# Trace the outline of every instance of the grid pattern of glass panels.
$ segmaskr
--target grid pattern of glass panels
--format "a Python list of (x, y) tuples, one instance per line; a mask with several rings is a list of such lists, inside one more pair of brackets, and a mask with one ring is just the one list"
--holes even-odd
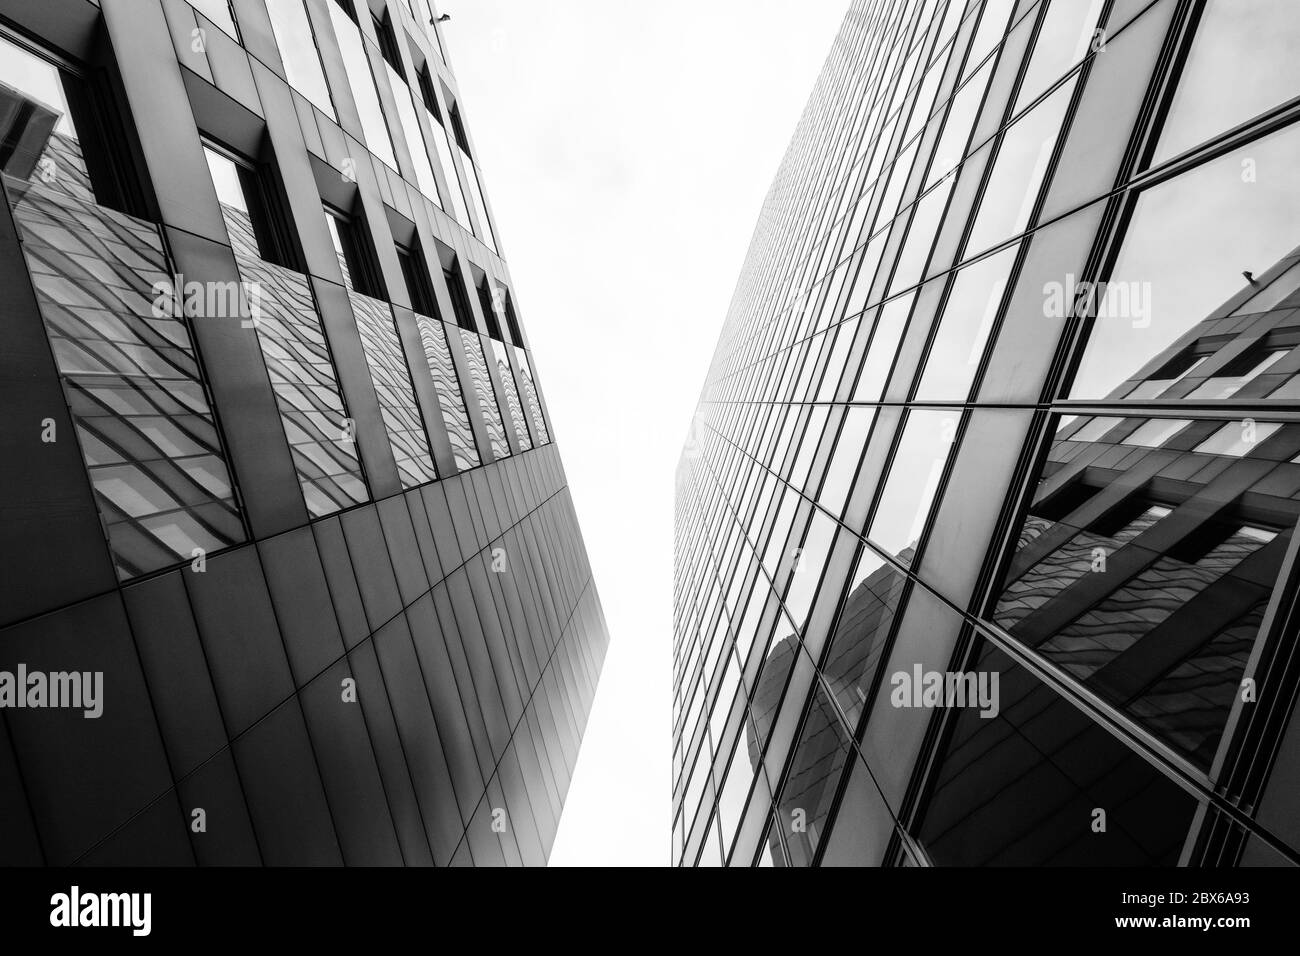
[(682, 865), (1300, 864), (1294, 795), (1271, 777), (1280, 752), (1297, 745), (1294, 532), (1300, 486), (1297, 183), (1300, 78), (1286, 50), (1299, 25), (1286, 3), (1261, 2), (1245, 17), (1229, 2), (1131, 4), (1064, 0), (854, 1), (767, 197), (679, 464), (674, 599), (673, 861)]

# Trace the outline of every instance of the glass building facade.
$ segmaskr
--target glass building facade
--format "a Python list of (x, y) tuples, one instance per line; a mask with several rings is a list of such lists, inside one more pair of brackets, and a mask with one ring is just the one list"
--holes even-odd
[(1297, 558), (1300, 509), (1300, 88), (1300, 13), (1282, 0), (854, 0), (764, 204), (678, 468), (674, 611), (673, 862), (679, 865), (945, 865), (1282, 866), (1300, 863)]
[[(552, 844), (609, 638), (531, 357), (431, 6), (426, 0), (0, 1), (0, 278), (6, 290), (0, 369), (0, 823), (0, 865), (544, 864)], [(457, 149), (448, 144), (443, 117), (453, 118)]]

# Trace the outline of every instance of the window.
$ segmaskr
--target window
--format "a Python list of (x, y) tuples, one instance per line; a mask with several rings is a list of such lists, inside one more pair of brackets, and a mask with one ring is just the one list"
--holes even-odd
[(963, 268), (954, 279), (927, 358), (916, 396), (918, 400), (963, 400), (968, 397), (989, 335), (995, 321), (1018, 249), (1017, 244)]
[(468, 139), (457, 105), (453, 103), (447, 111), (456, 143), (461, 155), (461, 169), (469, 184), (460, 182), (460, 175), (455, 173), (456, 167), (451, 158), (451, 149), (442, 120), (442, 115), (436, 108), (436, 99), (433, 95), (432, 80), (428, 77), (426, 67), (426, 75), (421, 78), (421, 88), (426, 104), (442, 129), (442, 142), (438, 145), (441, 161), (445, 170), (452, 170), (463, 195), (468, 196), (477, 220), (477, 228), (471, 221), (465, 208), (462, 196), (453, 196), (453, 203), (457, 208), (457, 220), (473, 229), (476, 235), (495, 253), (498, 249), (488, 214), (480, 178), (469, 149)]
[(478, 284), (477, 289), (481, 309), (484, 315), (488, 333), (490, 337), (496, 340), (502, 340), (502, 333), (499, 319), (502, 308), (499, 298), (495, 297), (490, 290), (489, 284), (490, 280), (485, 276), (482, 282)]
[(1002, 136), (966, 246), (965, 257), (981, 251), (1022, 232), (1028, 225), (1077, 80), (1077, 74), (1010, 126)]
[(951, 455), (961, 412), (955, 409), (914, 410), (909, 412), (868, 532), (868, 537), (892, 556), (910, 560), (927, 520), (944, 470)]
[[(992, 645), (982, 644), (969, 666), (976, 674), (997, 674), (1001, 700), (997, 715), (986, 720), (975, 707), (958, 708), (936, 761), (936, 774), (916, 831), (934, 863), (943, 866), (1048, 865), (1176, 866), (1197, 804), (1193, 798)], [(1094, 808), (1107, 806), (1122, 799), (1126, 823), (1080, 839), (1074, 820), (1089, 820)]]
[(1124, 419), (1113, 417), (1098, 417), (1087, 420), (1077, 431), (1065, 437), (1065, 440), (1091, 443), (1098, 441), (1104, 436), (1116, 425)]
[(510, 336), (510, 341), (517, 346), (523, 346), (524, 341), (517, 317), (509, 291), (505, 286), (501, 285), (497, 289), (504, 307), (505, 317)]
[(525, 419), (525, 414), (518, 387), (511, 364), (507, 346), (497, 338), (491, 338), (490, 343), (493, 360), (497, 366), (511, 422), (521, 449), (525, 451), (532, 449), (532, 442)]
[(158, 284), (173, 272), (159, 226), (100, 204), (123, 198), (104, 132), (110, 106), (70, 68), (0, 37), (0, 164), (22, 253), (75, 431), (74, 447), (79, 449), (119, 580), (125, 580), (193, 559), (196, 548), (211, 552), (245, 540), (245, 528), (192, 337), (189, 315), (201, 314), (216, 321), (241, 314), (235, 301), (183, 296), (180, 289), (161, 296)]
[(541, 444), (549, 443), (550, 439), (535, 382), (526, 350), (521, 347), (516, 346), (514, 350), (515, 357), (520, 373), (519, 377), (533, 422), (535, 431)]
[(199, 11), (210, 21), (224, 32), (237, 41), (240, 39), (232, 9), (229, 0), (187, 0), (191, 5)]
[[(1026, 516), (993, 619), (1018, 640), (1133, 717), (1203, 769), (1211, 764), (1256, 641), (1273, 582), (1280, 572), (1295, 521), (1288, 465), (1252, 451), (1265, 441), (1294, 442), (1296, 426), (1249, 421), (1218, 422), (1158, 419), (1143, 423), (1125, 444), (1159, 450), (1130, 449), (1123, 456), (1082, 453), (1067, 431), (1053, 443), (1043, 468), (1039, 497)], [(1170, 432), (1201, 436), (1194, 453), (1255, 458), (1254, 467), (1228, 461), (1209, 468), (1190, 451), (1171, 449)], [(1234, 475), (1225, 485), (1219, 475)]]
[(1162, 448), (1166, 443), (1190, 424), (1191, 420), (1181, 419), (1153, 419), (1143, 424), (1122, 440), (1122, 444), (1152, 448)]
[(441, 208), (439, 193), (423, 131), (419, 126), (413, 94), (397, 71), (390, 66), (387, 68), (399, 118), (416, 175), (416, 182), (422, 192)]
[(1156, 372), (1153, 377), (1137, 384), (1124, 398), (1129, 400), (1157, 398), (1165, 393), (1174, 384), (1187, 376), (1203, 364), (1210, 357), (1206, 355), (1197, 355), (1189, 349), (1177, 356)]
[(6, 176), (74, 199), (133, 213), (140, 212), (140, 192), (132, 172), (115, 106), (105, 87), (88, 83), (76, 70), (0, 35), (0, 171)]
[(461, 342), (469, 371), (470, 383), (476, 396), (480, 413), (487, 432), (494, 460), (508, 457), (511, 453), (501, 412), (492, 383), (486, 357), (480, 336), (470, 328), (461, 327), (460, 332)]
[(1235, 395), (1258, 376), (1266, 371), (1289, 353), (1290, 349), (1277, 349), (1268, 351), (1252, 350), (1248, 351), (1224, 366), (1217, 374), (1206, 379), (1203, 383), (1188, 394), (1185, 398), (1192, 399), (1202, 398), (1215, 400), (1226, 399)]
[(1235, 422), (1223, 426), (1195, 448), (1195, 452), (1235, 457), (1242, 457), (1250, 453), (1261, 443), (1279, 430), (1281, 425), (1274, 423), (1258, 423), (1251, 420)]
[(459, 267), (453, 258), (450, 265), (443, 265), (443, 275), (452, 304), (456, 323), (460, 328), (473, 332), (477, 331), (473, 315)]
[(1300, 86), (1300, 60), (1293, 54), (1300, 45), (1300, 25), (1292, 0), (1255, 0), (1247, 5), (1230, 0), (1209, 0), (1202, 14), (1153, 159), (1157, 164), (1228, 130), (1295, 96)]
[(213, 144), (204, 143), (204, 152), (234, 251), (239, 254), (294, 268), (294, 258), (272, 201), (273, 190), (262, 174), (252, 163)]
[(398, 245), (396, 251), (412, 309), (417, 313), (426, 316), (437, 318), (439, 314), (435, 295), (422, 251), (419, 246), (409, 247)]
[(272, 28), (289, 84), (331, 119), (337, 119), (324, 72), (314, 31), (303, 0), (266, 0)]
[(405, 75), (390, 12), (386, 9), (382, 17), (375, 16), (372, 12), (372, 17), (380, 48), (381, 54), (390, 67), (405, 81)]
[(357, 107), (366, 146), (372, 153), (391, 168), (396, 169), (397, 165), (388, 127), (379, 97), (375, 79), (372, 73), (363, 38), (354, 17), (350, 20), (346, 10), (331, 4), (330, 11), (335, 33)]
[(426, 361), (434, 384), (439, 406), (457, 469), (463, 471), (477, 466), (481, 463), (467, 409), (465, 394), (450, 350), (447, 329), (443, 322), (429, 315), (417, 314), (416, 320)]
[(460, 114), (457, 104), (452, 104), (449, 110), (450, 117), (457, 144), (468, 156), (470, 149), (467, 136)]
[(325, 218), (344, 279), (344, 284), (349, 290), (374, 298), (386, 298), (378, 266), (362, 221), (324, 205)]
[[(1082, 360), (1069, 395), (1077, 399), (1107, 398), (1177, 342), (1248, 285), (1243, 272), (1263, 275), (1296, 248), (1294, 223), (1300, 220), (1300, 179), (1291, 175), (1259, 175), (1257, 181), (1245, 181), (1244, 168), (1287, 170), (1300, 169), (1300, 125), (1292, 125), (1145, 190), (1136, 198), (1120, 250), (1108, 277), (1105, 311), (1099, 310), (1088, 333)], [(1111, 301), (1128, 302), (1126, 307), (1110, 308)]]
[(409, 369), (391, 307), (375, 299), (353, 294), (350, 298), (361, 341), (381, 415), (402, 486), (409, 489), (438, 478), (429, 445), (422, 415), (415, 396)]
[(1034, 52), (1022, 80), (1013, 112), (1017, 112), (1041, 93), (1088, 53), (1103, 4), (1101, 0), (1054, 0), (1045, 13), (1034, 44)]
[(450, 208), (448, 212), (460, 223), (467, 226), (470, 222), (459, 172), (453, 158), (449, 137), (442, 120), (442, 116), (434, 90), (433, 80), (427, 66), (419, 75), (419, 86), (426, 110), (439, 162), (443, 170), (450, 196)]
[(495, 252), (499, 251), (487, 211), (486, 202), (477, 168), (467, 153), (463, 153), (466, 175), (470, 178), (472, 187), (470, 191), (470, 197), (476, 213), (478, 224), (476, 233), (485, 244)]

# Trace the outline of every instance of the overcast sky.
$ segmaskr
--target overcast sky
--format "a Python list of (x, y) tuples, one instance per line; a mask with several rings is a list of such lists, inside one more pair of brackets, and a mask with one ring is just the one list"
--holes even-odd
[(670, 856), (670, 674), (674, 468), (765, 193), (848, 5), (847, 0), (442, 0), (443, 35), (511, 274), (610, 629), (611, 644), (551, 858), (552, 865), (667, 864)]

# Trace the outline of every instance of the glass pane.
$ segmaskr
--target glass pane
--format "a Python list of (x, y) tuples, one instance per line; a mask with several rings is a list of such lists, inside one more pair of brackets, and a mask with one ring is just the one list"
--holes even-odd
[(852, 751), (848, 733), (820, 681), (815, 680), (800, 735), (796, 743), (779, 803), (781, 819), (792, 822), (786, 833), (787, 848), (792, 866), (810, 866), (814, 861), (844, 767)]
[(965, 246), (965, 258), (1021, 233), (1028, 224), (1076, 82), (1077, 77), (1068, 81), (1014, 123), (1005, 133), (993, 161), (994, 165), (980, 202), (980, 208)]
[(492, 384), (483, 346), (478, 334), (466, 329), (459, 329), (474, 391), (480, 412), (486, 426), (493, 455), (497, 459), (509, 457), (510, 450), (501, 413)]
[(1010, 26), (1009, 20), (1016, 0), (986, 0), (974, 39), (971, 45), (965, 69), (968, 71), (972, 69), (999, 44)]
[(63, 76), (54, 65), (0, 36), (0, 132), (6, 145), (0, 152), (0, 171), (16, 180), (39, 184), (45, 191), (62, 194), (80, 201), (93, 203), (95, 199), (81, 145), (70, 111)]
[(867, 441), (876, 412), (875, 408), (855, 406), (848, 408), (817, 502), (837, 517), (841, 515)]
[(450, 351), (446, 329), (441, 321), (422, 315), (416, 317), (426, 358), (434, 384), (439, 404), (457, 468), (462, 471), (479, 465), (480, 461), (460, 381)]
[[(61, 189), (60, 181), (77, 182), (66, 163), (49, 182), (38, 172), (30, 182), (7, 177), (6, 192), (23, 252), (119, 578), (125, 580), (194, 558), (194, 547), (212, 551), (246, 538), (212, 411), (208, 405), (186, 314), (214, 322), (240, 322), (240, 288), (194, 297), (192, 289), (175, 289), (163, 240), (155, 225), (94, 204), (88, 189)], [(47, 97), (61, 95), (57, 70), (17, 50), (13, 58), (0, 40), (0, 68), (5, 82), (17, 81)], [(70, 123), (55, 121), (48, 111), (43, 158), (74, 156), (78, 145)], [(0, 98), (20, 99), (35, 117), (43, 107), (13, 87), (0, 87)], [(15, 170), (11, 152), (5, 169)]]
[(1261, 353), (1256, 351), (1247, 352), (1238, 360), (1230, 363), (1187, 394), (1187, 399), (1226, 399), (1234, 396), (1257, 377), (1262, 374), (1289, 354), (1290, 349), (1279, 349)]
[(358, 27), (342, 10), (337, 3), (331, 2), (326, 4), (329, 9), (339, 47), (358, 111), (366, 146), (373, 154), (393, 169), (398, 169), (387, 125), (361, 33)]
[(1294, 53), (1300, 46), (1300, 23), (1293, 0), (1208, 0), (1152, 161), (1157, 164), (1236, 126), (1274, 106), (1293, 98), (1300, 89), (1300, 60)]
[(481, 181), (477, 167), (467, 153), (461, 150), (462, 167), (466, 170), (466, 175), (471, 181), (471, 187), (469, 193), (479, 225), (475, 231), (479, 238), (495, 252), (497, 248), (493, 231), (487, 211), (485, 199), (483, 195)]
[[(948, 866), (1020, 865), (1024, 866), (1069, 865), (1164, 866), (1176, 864), (1196, 808), (1194, 799), (997, 649), (985, 644), (972, 666), (977, 676), (997, 677), (998, 714), (981, 718), (979, 708), (965, 707), (958, 712), (951, 737), (942, 754), (918, 835), (936, 864)], [(1093, 832), (1094, 808), (1107, 809), (1106, 831)]]
[(1300, 465), (1276, 459), (1300, 449), (1300, 426), (1274, 423), (1152, 419), (1115, 444), (1123, 429), (1107, 427), (1104, 439), (1086, 425), (1062, 429), (1051, 448), (1037, 494), (1022, 527), (1018, 547), (992, 618), (1017, 638), (1142, 723), (1204, 769), (1211, 765), (1300, 510)]
[(420, 411), (415, 399), (409, 371), (391, 308), (387, 303), (353, 292), (348, 292), (381, 414), (403, 488), (412, 488), (437, 478)]
[(327, 515), (369, 499), (358, 456), (352, 419), (348, 418), (334, 365), (307, 278), (295, 272), (237, 252), (236, 259), (242, 278), (258, 288), (260, 314), (254, 324), (306, 504), (312, 517)]
[(988, 64), (966, 83), (952, 98), (944, 128), (939, 140), (926, 181), (927, 188), (958, 166), (964, 157), (973, 126), (989, 80), (992, 74), (992, 64)]
[(822, 673), (853, 728), (857, 727), (875, 682), (876, 674), (907, 580), (905, 575), (870, 548), (864, 546), (849, 584), (848, 593), (833, 632)]
[(915, 290), (889, 301), (880, 310), (873, 329), (863, 365), (852, 396), (853, 401), (879, 401), (884, 391), (916, 294)]
[(452, 158), (452, 151), (447, 131), (442, 122), (426, 109), (427, 117), (432, 133), (438, 157), (450, 194), (450, 212), (457, 221), (468, 228), (471, 226), (465, 203), (462, 185), (457, 168)]
[(1013, 112), (1017, 112), (1064, 75), (1068, 69), (1081, 61), (1089, 49), (1104, 0), (1052, 0), (1035, 39), (1034, 51), (1021, 85)]
[(234, 39), (239, 38), (228, 0), (187, 0), (190, 4), (200, 11), (213, 23)]
[(416, 114), (412, 92), (402, 77), (390, 65), (385, 64), (407, 146), (416, 174), (417, 184), (424, 194), (441, 207), (436, 181), (430, 162), (429, 154)]
[(289, 84), (332, 119), (336, 118), (314, 33), (303, 0), (267, 0), (268, 13)]
[(548, 444), (550, 439), (542, 409), (539, 395), (533, 375), (526, 350), (516, 345), (514, 351), (520, 370), (520, 376), (524, 393), (540, 444)]
[(1160, 448), (1190, 424), (1190, 420), (1180, 419), (1154, 419), (1142, 425), (1123, 439), (1123, 444), (1154, 448)]
[(941, 478), (953, 449), (954, 436), (962, 413), (956, 409), (913, 410), (909, 413), (867, 536), (891, 555), (909, 561), (925, 524)]
[(1256, 423), (1252, 419), (1245, 422), (1234, 422), (1224, 426), (1195, 448), (1196, 452), (1226, 456), (1241, 457), (1255, 450), (1259, 444), (1279, 430), (1281, 426), (1275, 423)]
[(918, 400), (965, 400), (968, 396), (990, 332), (995, 321), (1010, 272), (1019, 248), (1017, 244), (962, 269), (955, 278), (929, 352), (916, 396)]
[(532, 449), (532, 442), (524, 415), (524, 410), (506, 345), (497, 339), (489, 339), (493, 353), (493, 358), (498, 370), (506, 400), (512, 427), (522, 450), (526, 451)]
[(1085, 310), (1094, 316), (1082, 361), (1069, 395), (1076, 399), (1120, 397), (1151, 377), (1201, 338), (1210, 338), (1220, 330), (1209, 316), (1250, 284), (1242, 272), (1264, 275), (1298, 245), (1295, 223), (1300, 222), (1300, 180), (1291, 172), (1300, 166), (1300, 126), (1291, 126), (1141, 193), (1108, 284), (1094, 292)]

